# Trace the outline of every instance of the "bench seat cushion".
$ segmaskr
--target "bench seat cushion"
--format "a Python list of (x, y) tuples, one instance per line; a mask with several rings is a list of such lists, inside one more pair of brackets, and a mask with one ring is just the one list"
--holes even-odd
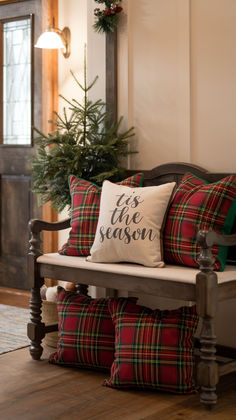
[[(195, 284), (196, 279), (196, 275), (199, 271), (198, 269), (176, 265), (167, 265), (163, 268), (149, 267), (145, 267), (138, 264), (120, 263), (95, 263), (87, 261), (85, 257), (59, 255), (58, 253), (47, 253), (49, 254), (44, 254), (37, 258), (37, 262), (41, 264), (49, 264), (68, 267), (78, 268), (84, 270), (97, 271), (101, 272), (112, 273), (144, 278), (157, 279), (186, 283), (190, 283)], [(227, 265), (224, 271), (217, 273), (219, 284), (236, 280), (236, 266), (231, 265)]]

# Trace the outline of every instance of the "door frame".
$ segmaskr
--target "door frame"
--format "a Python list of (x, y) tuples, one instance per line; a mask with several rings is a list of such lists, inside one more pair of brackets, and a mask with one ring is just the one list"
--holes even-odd
[[(42, 87), (42, 131), (47, 133), (54, 130), (53, 125), (54, 124), (47, 122), (53, 119), (54, 111), (58, 112), (58, 50), (52, 50), (42, 49), (42, 66), (43, 70)], [(57, 28), (58, 26), (58, 0), (42, 0), (42, 32), (48, 27), (49, 23), (54, 23)], [(43, 251), (44, 253), (55, 252), (58, 250), (58, 232), (44, 232), (43, 241), (44, 246)], [(58, 219), (58, 215), (56, 211), (51, 208), (50, 203), (47, 203), (43, 205), (42, 214), (43, 220), (50, 222), (56, 222)]]

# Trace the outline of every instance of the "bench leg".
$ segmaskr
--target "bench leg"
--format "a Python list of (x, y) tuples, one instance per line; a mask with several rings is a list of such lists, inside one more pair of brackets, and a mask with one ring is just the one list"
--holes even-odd
[(41, 356), (43, 351), (43, 347), (41, 346), (41, 342), (45, 335), (45, 325), (42, 321), (41, 316), (41, 308), (42, 302), (40, 294), (40, 287), (33, 287), (30, 302), (30, 323), (28, 323), (27, 330), (28, 336), (31, 340), (30, 351), (31, 357), (35, 360), (39, 360)]
[(202, 327), (200, 335), (200, 361), (197, 367), (197, 381), (201, 389), (200, 394), (200, 400), (209, 410), (217, 402), (216, 385), (218, 382), (218, 367), (216, 361), (216, 337), (214, 329), (214, 318), (216, 313), (217, 299), (217, 275), (213, 272), (200, 272), (197, 276), (196, 282), (197, 292), (197, 310), (198, 314), (202, 319)]

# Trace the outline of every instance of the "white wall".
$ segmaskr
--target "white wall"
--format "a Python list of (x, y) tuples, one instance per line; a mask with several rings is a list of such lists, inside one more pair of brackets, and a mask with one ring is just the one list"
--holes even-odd
[(129, 125), (135, 126), (136, 138), (136, 146), (139, 153), (130, 160), (133, 168), (149, 169), (165, 161), (188, 161), (190, 157), (189, 136), (190, 125), (189, 109), (189, 2), (185, 0), (145, 0), (131, 1), (123, 1), (125, 14), (123, 14), (119, 32), (118, 47), (119, 53), (119, 99), (118, 108), (119, 114), (128, 114), (127, 118)]
[[(124, 129), (134, 125), (136, 134), (134, 142), (139, 153), (130, 158), (130, 167), (137, 169), (149, 169), (159, 164), (174, 161), (185, 161), (194, 163), (213, 171), (236, 171), (236, 126), (235, 122), (236, 94), (235, 72), (236, 66), (236, 0), (123, 0), (124, 13), (120, 15), (121, 19), (118, 34), (118, 114), (124, 116)], [(82, 73), (84, 41), (88, 43), (88, 71), (91, 78), (98, 73), (100, 79), (94, 95), (102, 98), (104, 94), (105, 59), (104, 54), (104, 36), (95, 34), (92, 28), (94, 0), (59, 0), (59, 26), (69, 25), (72, 32), (72, 55), (67, 61), (60, 55), (59, 64), (59, 91), (69, 97), (74, 94), (69, 69)], [(234, 300), (219, 306), (218, 317), (224, 320), (218, 332), (224, 344), (236, 345), (236, 339), (229, 330), (236, 313)], [(158, 303), (149, 297), (143, 296), (142, 303), (154, 306)], [(158, 302), (160, 307), (177, 306), (174, 302), (163, 300)]]
[[(87, 0), (58, 0), (59, 16), (59, 28), (62, 28), (67, 25), (71, 31), (71, 56), (67, 59), (59, 52), (59, 93), (70, 99), (75, 98), (81, 100), (82, 98), (81, 90), (76, 85), (70, 73), (71, 69), (82, 82), (83, 75), (83, 63), (84, 45), (87, 41)], [(65, 103), (61, 98), (59, 101), (59, 112), (61, 112)]]
[(227, 171), (236, 171), (236, 163), (235, 159), (236, 151), (236, 126), (235, 122), (236, 94), (235, 72), (236, 66), (236, 50), (235, 46), (236, 36), (236, 0), (192, 0), (191, 5), (191, 107), (192, 133), (192, 161), (210, 170)]
[(236, 0), (123, 0), (125, 10), (119, 30), (119, 114), (125, 114), (129, 125), (135, 126), (138, 155), (134, 155), (131, 161), (132, 167), (149, 169), (160, 163), (175, 161), (188, 161), (214, 171), (235, 171), (236, 133), (235, 115), (236, 95), (235, 73), (236, 63), (236, 50), (235, 46), (236, 34)]

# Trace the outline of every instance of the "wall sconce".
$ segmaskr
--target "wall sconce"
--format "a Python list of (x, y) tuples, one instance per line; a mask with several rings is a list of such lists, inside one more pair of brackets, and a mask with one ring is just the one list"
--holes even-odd
[(64, 27), (63, 30), (49, 26), (49, 28), (44, 32), (40, 35), (35, 46), (36, 48), (57, 49), (62, 49), (63, 47), (64, 51), (63, 54), (65, 58), (69, 57), (71, 52), (70, 47), (70, 43), (71, 35), (70, 30), (68, 27)]

